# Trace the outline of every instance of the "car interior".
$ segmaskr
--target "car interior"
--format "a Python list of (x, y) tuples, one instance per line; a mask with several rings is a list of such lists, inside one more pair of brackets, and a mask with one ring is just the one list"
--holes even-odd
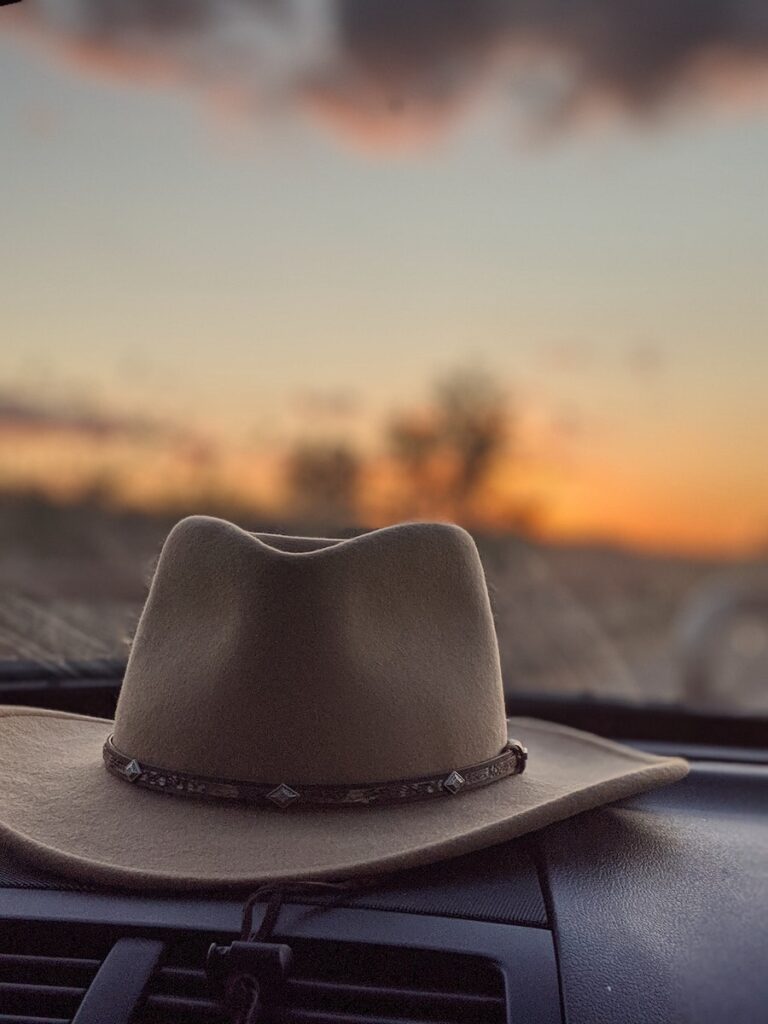
[[(519, 839), (447, 861), (386, 876), (357, 893), (289, 892), (278, 917), (276, 935), (296, 956), (279, 1020), (302, 1022), (496, 1022), (761, 1020), (768, 1004), (763, 966), (766, 933), (766, 722), (628, 708), (596, 704), (580, 712), (578, 723), (647, 749), (685, 753), (692, 770), (683, 782), (578, 816)], [(147, 894), (97, 887), (38, 870), (4, 853), (0, 878), (2, 1012), (14, 1022), (58, 1021), (227, 1022), (205, 978), (207, 953), (211, 943), (228, 944), (239, 935), (244, 894)], [(2, 681), (3, 702), (20, 701), (104, 716), (113, 708), (120, 683), (119, 666), (79, 678), (73, 665), (69, 677)], [(574, 722), (573, 709), (564, 703), (515, 696), (515, 712)]]
[[(617, 2), (518, 0), (208, 0), (21, 0), (0, 4), (0, 944), (0, 1024), (758, 1024), (768, 1021), (768, 482), (765, 470), (768, 305), (768, 21), (760, 5), (743, 0)], [(61, 793), (91, 775), (124, 799), (125, 815), (97, 838), (100, 852), (143, 846), (151, 824), (135, 807), (184, 804), (192, 822), (199, 804), (239, 802), (256, 849), (265, 817), (285, 822), (284, 863), (295, 860), (289, 816), (346, 815), (332, 853), (371, 848), (348, 870), (331, 871), (306, 838), (307, 874), (274, 870), (207, 888), (174, 871), (174, 820), (154, 839), (169, 882), (107, 879), (101, 852), (89, 860), (44, 846), (46, 787), (61, 771)], [(620, 745), (607, 750), (687, 761), (687, 773), (595, 798), (580, 781), (567, 808), (542, 772), (536, 744), (419, 769), (408, 737), (470, 721), (486, 667), (521, 745), (541, 722)], [(101, 750), (75, 770), (31, 733), (23, 773), (10, 771), (2, 715), (115, 727), (116, 746), (145, 664), (173, 684), (145, 714), (148, 752), (165, 713), (182, 737), (199, 729), (200, 764), (226, 764), (237, 726), (279, 752), (298, 700), (309, 724), (289, 759), (310, 768), (262, 778), (127, 751), (105, 774)], [(290, 802), (411, 800), (424, 821), (466, 807), (464, 833), (452, 846), (387, 861), (381, 844), (402, 840), (352, 823), (384, 809), (287, 807)], [(339, 763), (366, 684), (375, 712), (366, 756), (374, 766), (388, 742), (414, 770), (312, 777), (310, 765)], [(213, 691), (234, 675), (234, 712), (189, 711), (185, 683)], [(481, 788), (509, 794), (507, 834), (476, 821)], [(58, 807), (61, 848), (82, 849), (83, 809)], [(195, 846), (236, 860), (229, 831), (200, 826)], [(174, 676), (166, 639), (178, 630), (182, 670)], [(440, 701), (461, 656), (457, 702)], [(515, 777), (500, 781), (499, 759), (513, 749)], [(391, 725), (411, 699), (415, 728)], [(418, 689), (438, 671), (437, 690)]]

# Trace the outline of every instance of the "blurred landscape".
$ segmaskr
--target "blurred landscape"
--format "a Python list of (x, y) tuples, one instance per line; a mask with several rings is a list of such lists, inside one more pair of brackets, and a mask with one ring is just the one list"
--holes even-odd
[[(745, 620), (736, 631), (725, 631), (708, 657), (721, 661), (702, 690), (686, 682), (682, 627), (684, 612), (696, 593), (746, 571), (743, 561), (652, 555), (616, 547), (545, 543), (528, 537), (474, 533), (488, 577), (507, 690), (526, 692), (611, 697), (640, 702), (682, 702), (709, 709), (765, 711), (768, 658), (764, 619)], [(2, 495), (0, 507), (0, 659), (23, 659), (54, 667), (68, 661), (125, 657), (164, 536), (181, 514), (200, 510), (179, 508), (162, 514), (112, 509), (93, 499), (63, 505), (37, 494)], [(240, 509), (214, 508), (215, 513), (231, 517), (246, 528), (268, 532), (317, 533), (314, 522), (262, 520)]]
[(125, 657), (160, 545), (175, 520), (189, 513), (219, 515), (252, 530), (339, 536), (416, 518), (458, 522), (475, 536), (486, 568), (508, 690), (673, 703), (724, 711), (768, 711), (768, 476), (764, 468), (768, 237), (768, 19), (754, 1), (528, 4), (504, 0), (389, 0), (110, 4), (29, 0), (0, 8), (1, 211), (7, 244), (0, 249), (0, 661), (26, 661), (66, 671), (67, 662)]
[[(172, 524), (186, 514), (214, 514), (254, 531), (345, 537), (361, 530), (414, 518), (456, 521), (474, 533), (486, 571), (499, 639), (505, 685), (509, 691), (611, 697), (634, 701), (680, 702), (713, 709), (768, 710), (768, 560), (757, 550), (745, 555), (666, 553), (609, 542), (556, 540), (547, 535), (548, 509), (525, 488), (524, 444), (516, 408), (506, 388), (489, 372), (462, 366), (438, 379), (418, 407), (396, 411), (383, 424), (375, 445), (362, 449), (344, 437), (310, 432), (240, 465), (240, 477), (222, 479), (213, 452), (179, 476), (171, 456), (164, 458), (166, 489), (155, 490), (152, 502), (134, 482), (158, 437), (150, 432), (129, 461), (115, 459), (114, 445), (132, 425), (111, 426), (85, 410), (48, 419), (28, 405), (0, 408), (0, 477), (24, 443), (43, 447), (69, 432), (92, 456), (67, 462), (58, 447), (44, 459), (24, 459), (27, 481), (0, 490), (0, 659), (22, 659), (50, 667), (77, 661), (125, 658), (161, 545)], [(69, 482), (65, 492), (50, 486), (53, 479)], [(175, 460), (186, 460), (184, 442)]]

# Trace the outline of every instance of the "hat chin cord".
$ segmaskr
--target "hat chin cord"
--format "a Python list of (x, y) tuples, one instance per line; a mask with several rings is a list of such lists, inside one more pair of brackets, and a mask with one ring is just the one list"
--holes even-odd
[[(364, 879), (352, 882), (292, 881), (263, 884), (249, 897), (243, 907), (240, 939), (227, 946), (212, 944), (207, 955), (206, 972), (211, 993), (221, 1001), (233, 1024), (258, 1024), (268, 1012), (271, 1019), (278, 1019), (284, 1004), (285, 985), (293, 966), (293, 953), (289, 945), (272, 941), (281, 906), (287, 897), (308, 894), (329, 894), (341, 897), (374, 884), (376, 879)], [(267, 904), (259, 927), (254, 926), (254, 909), (266, 899)]]

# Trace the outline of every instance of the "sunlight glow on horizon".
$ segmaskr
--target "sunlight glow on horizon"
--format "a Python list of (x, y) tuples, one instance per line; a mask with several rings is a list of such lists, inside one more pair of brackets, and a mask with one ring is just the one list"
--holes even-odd
[[(742, 515), (734, 514), (734, 495), (721, 491), (719, 501), (708, 500), (708, 483), (667, 478), (662, 496), (658, 477), (637, 466), (602, 465), (581, 460), (577, 466), (565, 467), (554, 453), (528, 451), (528, 459), (500, 458), (471, 526), (492, 531), (509, 529), (516, 508), (529, 502), (540, 516), (535, 534), (550, 541), (620, 543), (651, 551), (744, 556), (766, 546), (765, 520), (752, 511), (768, 503), (768, 483), (763, 480), (743, 479), (740, 489)], [(283, 477), (288, 448), (283, 444), (267, 447), (236, 445), (198, 449), (193, 443), (174, 440), (91, 439), (65, 432), (4, 431), (0, 435), (0, 491), (36, 490), (60, 501), (78, 500), (95, 488), (116, 505), (148, 511), (191, 505), (204, 514), (211, 501), (251, 509), (254, 515), (278, 519), (287, 515)], [(372, 450), (365, 457), (357, 525), (376, 527), (413, 515), (393, 516), (388, 503), (392, 496), (392, 468), (385, 454)], [(691, 515), (691, 500), (701, 499), (697, 516)], [(446, 518), (438, 512), (427, 517)]]

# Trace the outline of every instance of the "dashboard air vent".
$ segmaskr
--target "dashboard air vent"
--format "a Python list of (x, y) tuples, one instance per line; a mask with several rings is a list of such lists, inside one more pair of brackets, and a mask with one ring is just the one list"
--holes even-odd
[(63, 925), (21, 923), (4, 921), (0, 934), (0, 1021), (6, 1024), (68, 1024), (72, 1020), (110, 945), (110, 938), (97, 930), (73, 928)]
[[(281, 1018), (281, 1024), (478, 1024), (506, 1024), (504, 982), (497, 968), (483, 958), (431, 951), (330, 942), (290, 940), (295, 959), (295, 971), (289, 985), (287, 1010)], [(165, 961), (155, 975), (135, 1024), (226, 1024), (226, 1017), (209, 998), (203, 966), (208, 943), (197, 938), (173, 944)]]

